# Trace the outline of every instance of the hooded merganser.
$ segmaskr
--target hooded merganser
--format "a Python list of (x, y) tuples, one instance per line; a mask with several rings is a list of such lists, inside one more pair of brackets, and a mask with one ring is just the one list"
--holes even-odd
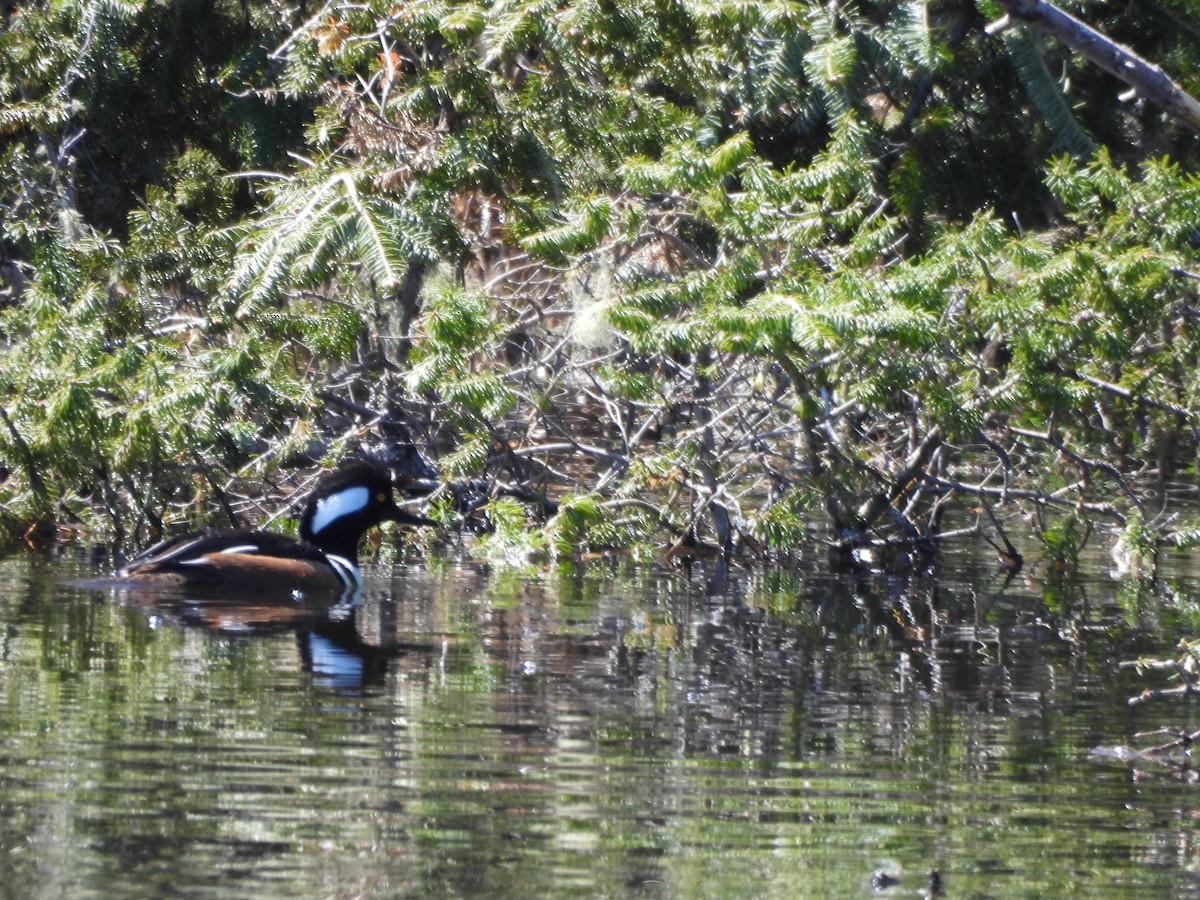
[(208, 531), (180, 536), (157, 544), (129, 562), (116, 576), (124, 585), (153, 587), (176, 586), (238, 587), (246, 590), (341, 591), (357, 589), (363, 583), (357, 563), (357, 547), (365, 531), (388, 520), (413, 525), (433, 525), (432, 521), (406, 512), (395, 503), (392, 482), (382, 466), (356, 459), (323, 476), (308, 499), (300, 520), (300, 540), (263, 531)]

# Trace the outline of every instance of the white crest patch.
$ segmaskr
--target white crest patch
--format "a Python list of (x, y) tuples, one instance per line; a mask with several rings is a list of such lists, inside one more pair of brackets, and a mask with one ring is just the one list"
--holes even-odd
[(354, 514), (361, 511), (369, 504), (370, 492), (367, 487), (358, 486), (345, 489), (317, 501), (311, 525), (313, 535), (319, 534), (333, 522), (345, 516)]

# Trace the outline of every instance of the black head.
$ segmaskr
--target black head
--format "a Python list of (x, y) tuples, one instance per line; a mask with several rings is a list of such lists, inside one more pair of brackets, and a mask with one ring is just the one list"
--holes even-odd
[(362, 460), (352, 460), (322, 477), (307, 502), (300, 521), (300, 535), (302, 539), (326, 552), (356, 561), (358, 544), (367, 530), (386, 521), (396, 521), (407, 524), (422, 525), (434, 524), (429, 520), (406, 512), (395, 503), (392, 482), (386, 470), (376, 464)]

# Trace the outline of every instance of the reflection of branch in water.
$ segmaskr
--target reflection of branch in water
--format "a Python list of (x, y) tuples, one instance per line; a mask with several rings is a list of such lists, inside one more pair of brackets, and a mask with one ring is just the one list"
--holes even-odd
[[(1100, 747), (1091, 750), (1092, 758), (1114, 760), (1130, 766), (1130, 773), (1135, 781), (1151, 778), (1166, 778), (1188, 784), (1196, 784), (1200, 779), (1200, 773), (1193, 767), (1188, 745), (1200, 737), (1200, 732), (1189, 734), (1179, 732), (1179, 739), (1160, 745), (1144, 749), (1120, 746), (1110, 748)], [(1143, 737), (1158, 733), (1171, 734), (1175, 733), (1168, 729), (1143, 733), (1136, 736)], [(1183, 749), (1182, 753), (1171, 752)]]
[(1144, 689), (1141, 694), (1129, 699), (1128, 704), (1134, 706), (1156, 699), (1172, 699), (1180, 697), (1187, 697), (1200, 690), (1198, 686), (1197, 661), (1185, 641), (1182, 645), (1186, 651), (1181, 658), (1168, 660), (1154, 659), (1146, 659), (1120, 662), (1119, 669), (1136, 668), (1139, 672), (1156, 671), (1164, 671), (1181, 679), (1181, 684), (1172, 688), (1154, 689)]
[(1135, 734), (1135, 738), (1142, 738), (1156, 735), (1171, 734), (1176, 736), (1175, 740), (1159, 745), (1143, 749), (1139, 752), (1144, 755), (1168, 753), (1173, 750), (1182, 749), (1186, 752), (1190, 752), (1193, 743), (1200, 738), (1200, 730), (1192, 732), (1180, 731), (1176, 732), (1165, 728)]
[(1175, 687), (1162, 689), (1146, 689), (1140, 694), (1129, 699), (1128, 704), (1133, 706), (1158, 699), (1171, 699), (1181, 697), (1186, 697), (1198, 691), (1190, 682)]
[[(1182, 641), (1179, 646), (1183, 653), (1177, 659), (1144, 659), (1120, 662), (1119, 669), (1136, 668), (1140, 673), (1153, 672), (1166, 672), (1181, 682), (1173, 687), (1154, 689), (1148, 688), (1128, 700), (1128, 706), (1137, 706), (1153, 700), (1187, 698), (1200, 691), (1200, 676), (1197, 671), (1197, 647), (1194, 642)], [(1174, 766), (1178, 760), (1180, 764), (1179, 776), (1190, 783), (1196, 780), (1196, 772), (1192, 769), (1190, 757), (1193, 745), (1200, 737), (1200, 730), (1192, 731), (1164, 727), (1134, 734), (1135, 740), (1168, 734), (1175, 739), (1160, 744), (1127, 753), (1130, 757), (1151, 760), (1159, 764)], [(1182, 761), (1174, 752), (1182, 750)]]

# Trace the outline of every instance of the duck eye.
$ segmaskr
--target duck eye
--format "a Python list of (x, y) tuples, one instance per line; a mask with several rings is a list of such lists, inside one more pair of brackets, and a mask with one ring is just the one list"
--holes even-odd
[(387, 501), (387, 496), (385, 492), (381, 492), (376, 495), (377, 502), (383, 503)]

